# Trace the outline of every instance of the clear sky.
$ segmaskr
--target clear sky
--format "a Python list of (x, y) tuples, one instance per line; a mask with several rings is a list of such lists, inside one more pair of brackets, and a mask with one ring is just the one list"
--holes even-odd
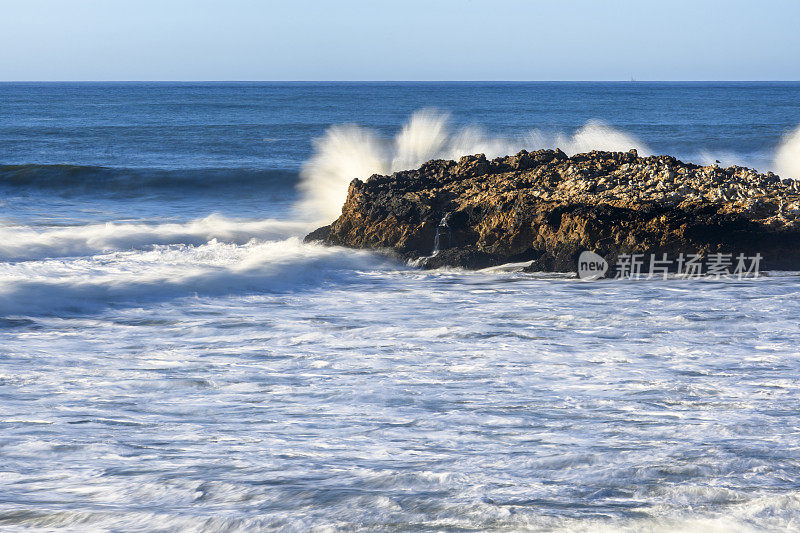
[(800, 80), (800, 0), (678, 0), (674, 1), (580, 0), (388, 0), (0, 0), (0, 81), (37, 80), (627, 80), (633, 77), (642, 80)]

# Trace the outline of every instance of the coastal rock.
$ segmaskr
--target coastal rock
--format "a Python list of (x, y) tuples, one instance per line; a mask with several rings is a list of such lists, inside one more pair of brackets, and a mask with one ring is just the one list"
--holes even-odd
[(590, 249), (612, 262), (619, 254), (644, 253), (731, 253), (762, 254), (763, 266), (773, 269), (800, 270), (800, 192), (796, 181), (735, 166), (726, 168), (688, 164), (669, 156), (639, 157), (635, 150), (628, 152), (591, 152), (568, 157), (559, 150), (540, 150), (487, 160), (484, 155), (465, 156), (456, 161), (432, 160), (417, 169), (352, 181), (340, 218), (308, 235), (305, 240), (350, 247), (390, 250), (427, 268), (450, 266), (476, 269), (505, 263), (532, 261), (529, 270), (572, 271), (579, 252)]

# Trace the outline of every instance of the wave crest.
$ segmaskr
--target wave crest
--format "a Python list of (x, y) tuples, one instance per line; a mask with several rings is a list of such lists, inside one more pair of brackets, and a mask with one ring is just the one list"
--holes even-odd
[(23, 316), (78, 314), (99, 311), (110, 306), (138, 305), (185, 297), (240, 295), (244, 293), (274, 293), (293, 292), (333, 281), (340, 283), (358, 283), (358, 271), (379, 269), (384, 270), (393, 265), (387, 258), (368, 252), (303, 243), (298, 237), (264, 242), (254, 239), (242, 245), (211, 240), (201, 245), (174, 244), (154, 246), (147, 250), (128, 250), (71, 259), (46, 259), (39, 261), (0, 264), (0, 316)]
[(143, 250), (158, 245), (180, 244), (185, 245), (201, 245), (215, 239), (236, 244), (244, 244), (252, 239), (267, 240), (283, 239), (306, 232), (311, 228), (305, 223), (269, 219), (252, 221), (229, 219), (216, 214), (186, 223), (163, 223), (159, 224), (135, 223), (111, 223), (61, 227), (9, 226), (0, 226), (0, 261), (25, 261), (42, 259), (86, 256), (118, 250)]
[(600, 121), (591, 121), (571, 135), (561, 133), (549, 134), (532, 128), (528, 134), (515, 138), (492, 137), (476, 126), (453, 129), (450, 124), (449, 115), (431, 110), (422, 110), (414, 113), (393, 139), (380, 138), (374, 131), (353, 124), (330, 127), (323, 136), (314, 142), (314, 154), (302, 168), (299, 188), (303, 196), (298, 205), (299, 212), (304, 218), (321, 222), (328, 222), (337, 218), (346, 199), (348, 185), (354, 178), (365, 179), (374, 174), (384, 174), (416, 168), (431, 159), (456, 159), (461, 156), (482, 153), (491, 158), (516, 153), (523, 149), (532, 150), (557, 147), (571, 155), (592, 150), (625, 151), (635, 148), (644, 156), (651, 151), (639, 140)]

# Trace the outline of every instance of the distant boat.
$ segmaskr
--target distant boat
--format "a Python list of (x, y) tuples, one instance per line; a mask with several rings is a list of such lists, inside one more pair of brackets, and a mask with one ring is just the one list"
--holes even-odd
[(638, 80), (634, 77), (631, 77), (630, 80), (631, 82), (635, 82)]

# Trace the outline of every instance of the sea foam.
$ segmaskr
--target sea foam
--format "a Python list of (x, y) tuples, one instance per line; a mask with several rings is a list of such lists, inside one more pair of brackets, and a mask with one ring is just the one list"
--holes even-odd
[(45, 227), (12, 225), (0, 226), (0, 261), (19, 261), (49, 258), (85, 256), (117, 250), (138, 250), (149, 249), (156, 245), (182, 244), (187, 245), (202, 245), (214, 239), (235, 244), (244, 244), (252, 239), (274, 240), (302, 234), (312, 228), (307, 223), (269, 219), (263, 220), (236, 220), (213, 214), (206, 217), (183, 223), (148, 224), (143, 222), (129, 223), (124, 222), (73, 226)]

